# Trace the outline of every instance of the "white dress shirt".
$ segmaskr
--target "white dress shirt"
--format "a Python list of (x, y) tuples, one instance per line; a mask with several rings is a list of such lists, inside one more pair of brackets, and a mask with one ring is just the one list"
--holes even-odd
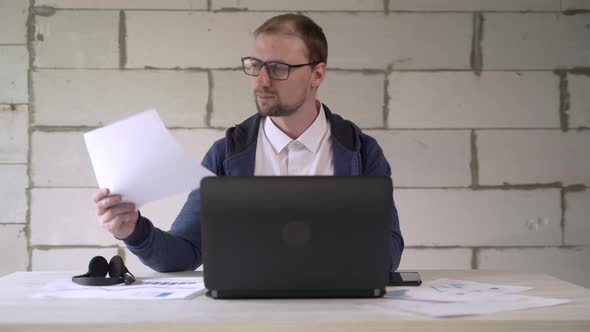
[(254, 175), (260, 176), (299, 175), (333, 175), (334, 171), (331, 138), (331, 132), (322, 104), (318, 115), (312, 124), (297, 139), (293, 140), (278, 128), (269, 117), (262, 117), (260, 125), (260, 129), (258, 133)]

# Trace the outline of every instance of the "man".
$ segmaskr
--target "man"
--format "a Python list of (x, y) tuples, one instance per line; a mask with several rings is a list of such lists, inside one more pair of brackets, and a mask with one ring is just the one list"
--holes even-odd
[[(210, 170), (220, 176), (287, 175), (325, 175), (390, 176), (390, 167), (376, 141), (363, 133), (357, 126), (333, 113), (316, 99), (317, 91), (326, 76), (327, 43), (323, 30), (305, 15), (286, 14), (271, 18), (256, 30), (254, 50), (251, 56), (242, 58), (243, 71), (252, 77), (252, 85), (258, 113), (238, 125), (227, 130), (225, 137), (213, 144), (201, 163)], [(191, 192), (179, 215), (168, 232), (155, 228), (148, 219), (140, 215), (132, 203), (121, 203), (121, 195), (110, 195), (108, 189), (103, 188), (94, 196), (99, 224), (117, 238), (123, 240), (130, 250), (140, 258), (142, 262), (157, 271), (176, 271), (193, 270), (202, 264), (200, 213), (200, 190)], [(400, 230), (396, 208), (393, 204), (393, 219), (391, 224), (390, 267), (395, 270), (399, 264), (404, 245)]]

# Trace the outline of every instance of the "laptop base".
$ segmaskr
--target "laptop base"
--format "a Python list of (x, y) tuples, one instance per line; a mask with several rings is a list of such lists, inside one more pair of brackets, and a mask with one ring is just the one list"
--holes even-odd
[(248, 298), (252, 299), (303, 298), (375, 298), (382, 297), (386, 294), (386, 289), (358, 290), (353, 290), (347, 289), (349, 290), (255, 290), (207, 290), (206, 295), (215, 299), (244, 299)]

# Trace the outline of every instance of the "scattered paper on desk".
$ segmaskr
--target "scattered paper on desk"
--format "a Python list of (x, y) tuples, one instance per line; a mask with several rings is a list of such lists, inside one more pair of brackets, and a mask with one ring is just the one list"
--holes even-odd
[(156, 110), (149, 110), (84, 134), (84, 138), (98, 184), (100, 188), (109, 188), (111, 193), (123, 195), (123, 201), (135, 203), (138, 208), (146, 203), (179, 193), (191, 191), (199, 187), (202, 178), (213, 174), (185, 153), (167, 129), (161, 120)]
[(523, 309), (556, 305), (570, 302), (566, 299), (557, 299), (513, 294), (515, 293), (531, 289), (530, 287), (484, 284), (471, 281), (440, 279), (431, 282), (425, 283), (418, 287), (397, 287), (388, 291), (385, 297), (395, 300), (387, 302), (387, 306), (404, 311), (434, 317), (447, 317), (486, 314)]
[(148, 300), (152, 299), (156, 300), (160, 299), (184, 299), (204, 293), (205, 289), (204, 282), (202, 277), (184, 277), (182, 278), (154, 278), (138, 279), (133, 285), (95, 286), (82, 286), (75, 283), (70, 280), (60, 280), (52, 282), (41, 288), (40, 292), (33, 295), (34, 298), (86, 299), (127, 299)]

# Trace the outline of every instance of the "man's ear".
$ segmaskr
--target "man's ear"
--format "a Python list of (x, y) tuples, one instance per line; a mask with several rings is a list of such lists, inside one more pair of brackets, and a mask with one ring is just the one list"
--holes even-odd
[(325, 78), (326, 72), (326, 64), (322, 62), (314, 66), (312, 74), (311, 85), (313, 88), (317, 88), (321, 85)]

